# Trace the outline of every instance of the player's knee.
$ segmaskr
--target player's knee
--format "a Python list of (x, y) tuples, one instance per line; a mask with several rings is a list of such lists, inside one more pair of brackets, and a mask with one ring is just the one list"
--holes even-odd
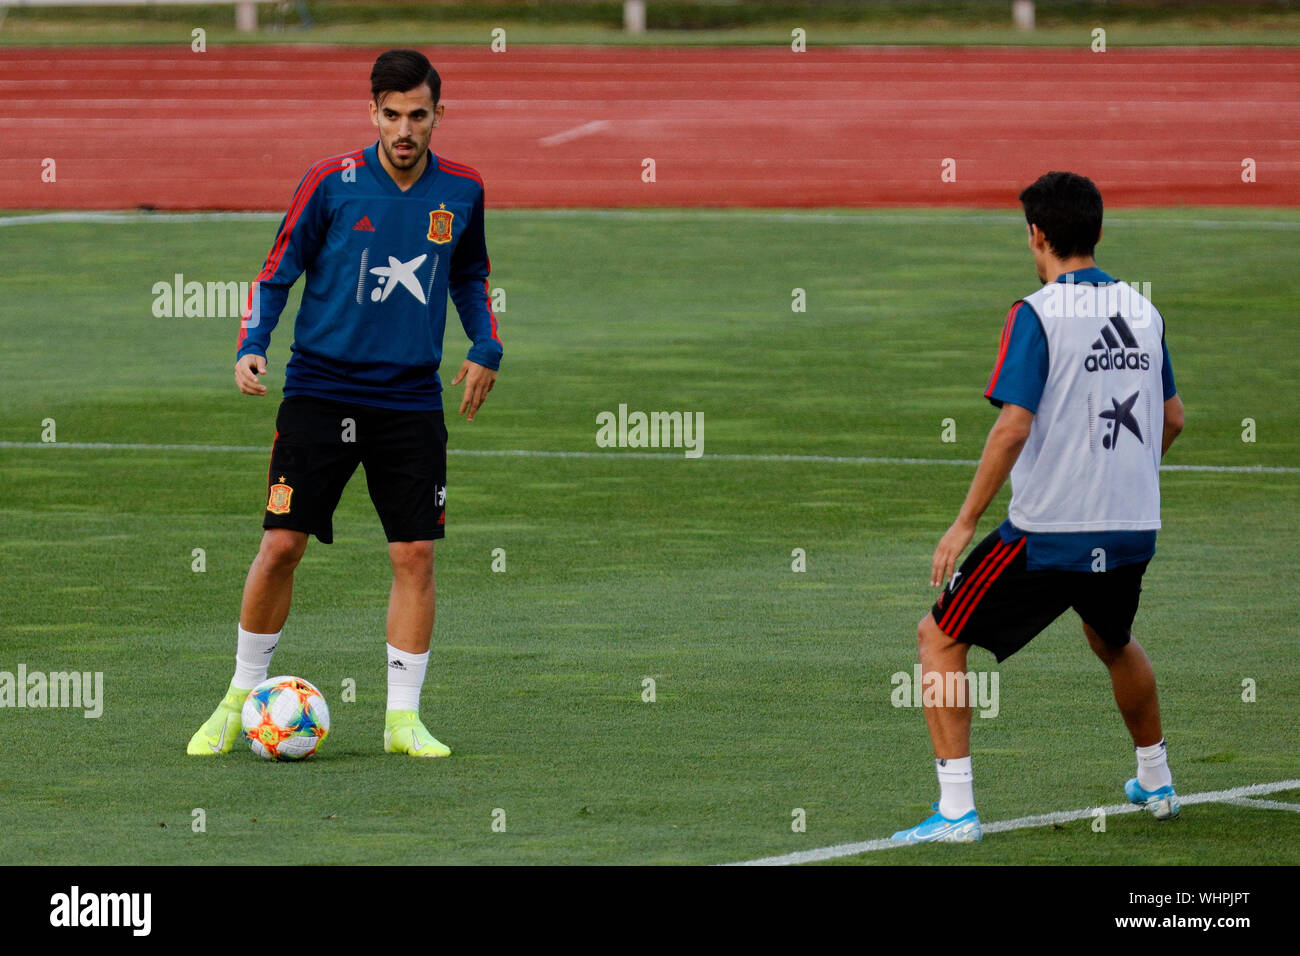
[(262, 540), (259, 557), (268, 567), (281, 572), (293, 570), (301, 560), (307, 545), (307, 535), (283, 529), (268, 529)]
[(928, 614), (918, 622), (917, 628), (918, 650), (921, 657), (925, 657), (952, 644), (951, 640), (938, 626), (932, 615)]
[(1104, 664), (1109, 665), (1122, 649), (1113, 648), (1104, 641), (1100, 634), (1084, 622), (1083, 629), (1086, 638), (1093, 652)]
[(434, 545), (432, 541), (416, 541), (414, 542), (392, 542), (389, 547), (390, 556), (395, 574), (410, 577), (423, 578), (432, 577), (434, 561)]
[(919, 660), (924, 670), (945, 673), (953, 671), (964, 671), (966, 666), (967, 644), (956, 641), (942, 630), (932, 616), (928, 615), (918, 624), (918, 642)]

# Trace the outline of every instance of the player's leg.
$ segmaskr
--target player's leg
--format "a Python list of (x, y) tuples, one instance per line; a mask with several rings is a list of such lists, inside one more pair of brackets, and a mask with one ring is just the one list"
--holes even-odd
[(435, 621), (436, 595), (434, 572), (434, 540), (422, 541), (395, 541), (389, 543), (388, 550), (393, 572), (393, 579), (386, 626), (387, 641), (394, 648), (414, 654), (423, 654), (429, 650)]
[[(967, 644), (956, 639), (958, 614), (975, 607), (978, 588), (971, 588), (973, 575), (983, 581), (1005, 547), (996, 531), (980, 542), (953, 576), (930, 613), (918, 623), (917, 634), (922, 686), (913, 688), (913, 695), (920, 695), (935, 756), (935, 767), (940, 786), (940, 800), (934, 804), (935, 814), (917, 826), (893, 834), (893, 839), (923, 842), (972, 842), (983, 839), (974, 802), (970, 743), (970, 702), (949, 699), (948, 690), (956, 691), (957, 679), (948, 676), (966, 673)], [(932, 700), (937, 689), (938, 701)]]
[(1054, 573), (1028, 571), (1023, 537), (1004, 541), (996, 530), (977, 545), (945, 588), (930, 613), (918, 624), (918, 647), (922, 671), (922, 686), (912, 692), (920, 694), (933, 748), (941, 795), (934, 807), (936, 813), (915, 827), (895, 833), (893, 839), (915, 842), (974, 842), (983, 838), (974, 798), (970, 739), (972, 683), (967, 680), (967, 650), (972, 643), (992, 652), (999, 662), (1017, 651), (1070, 606)]
[[(894, 835), (895, 839), (929, 839), (947, 842), (974, 842), (983, 839), (974, 802), (970, 738), (971, 706), (965, 694), (968, 644), (954, 640), (941, 630), (931, 612), (918, 623), (918, 650), (922, 671), (922, 687), (914, 688), (914, 693), (923, 695), (923, 709), (935, 756), (935, 765), (940, 787), (940, 800), (933, 806), (937, 813), (918, 827)], [(926, 694), (935, 693), (938, 699), (933, 703)]]
[(246, 692), (267, 679), (271, 658), (280, 639), (291, 603), (294, 573), (307, 547), (308, 533), (287, 528), (273, 527), (265, 530), (258, 553), (246, 577), (239, 619), (236, 670), (231, 682), (231, 689)]
[(307, 533), (284, 528), (265, 529), (258, 553), (246, 577), (240, 613), (240, 625), (248, 631), (261, 634), (274, 634), (281, 631), (287, 618), (291, 601), (294, 572), (306, 550), (308, 539)]
[(394, 575), (387, 618), (388, 689), (385, 724), (385, 751), (431, 757), (448, 756), (451, 750), (431, 735), (419, 718), (420, 697), (428, 664), (429, 652), (435, 615), (435, 595), (433, 557), (433, 541), (390, 541), (389, 553)]
[(1082, 624), (1084, 633), (1093, 651), (1107, 668), (1112, 682), (1114, 698), (1136, 747), (1141, 748), (1158, 744), (1163, 738), (1154, 670), (1146, 653), (1134, 638), (1120, 648), (1109, 646), (1085, 620)]
[(385, 716), (384, 750), (421, 757), (448, 756), (451, 750), (428, 731), (419, 716), (420, 697), (428, 665), (430, 644), (435, 620), (434, 542), (444, 536), (446, 467), (445, 448), (447, 435), (441, 412), (374, 410), (363, 421), (362, 451), (369, 492), (385, 530), (393, 576), (386, 628), (387, 642), (388, 698)]
[(1083, 584), (1075, 608), (1082, 618), (1083, 630), (1091, 648), (1107, 668), (1111, 678), (1114, 698), (1134, 743), (1138, 774), (1126, 782), (1124, 789), (1129, 800), (1146, 808), (1158, 819), (1172, 819), (1181, 811), (1173, 784), (1161, 723), (1155, 674), (1148, 656), (1131, 634), (1131, 626), (1136, 613), (1146, 562), (1080, 577)]
[(279, 528), (265, 530), (259, 551), (247, 575), (239, 621), (235, 671), (224, 697), (212, 714), (192, 737), (186, 751), (192, 755), (229, 753), (241, 730), (240, 711), (250, 690), (267, 678), (270, 661), (278, 643), (288, 613), (292, 590), (293, 571), (305, 551), (308, 537), (305, 533)]
[(236, 669), (222, 701), (190, 740), (186, 753), (197, 755), (229, 753), (241, 730), (239, 712), (250, 690), (267, 677), (271, 657), (277, 647), (290, 609), (294, 572), (305, 551), (310, 533), (326, 544), (332, 541), (332, 514), (359, 459), (355, 445), (343, 440), (344, 432), (339, 426), (349, 407), (325, 400), (290, 398), (283, 402), (277, 416), (277, 431), (267, 477), (268, 491), (260, 548), (246, 577), (237, 631)]
[(933, 805), (935, 813), (917, 826), (893, 834), (893, 839), (914, 842), (977, 842), (983, 838), (974, 802), (970, 742), (971, 709), (964, 693), (958, 698), (959, 686), (964, 690), (968, 644), (954, 639), (940, 629), (932, 612), (919, 622), (917, 632), (922, 686), (913, 688), (913, 694), (922, 695), (924, 713), (935, 756), (935, 767), (940, 787), (940, 800)]
[[(970, 757), (970, 738), (971, 708), (963, 693), (961, 701), (956, 699), (957, 681), (948, 675), (964, 675), (966, 671), (968, 644), (956, 641), (940, 630), (932, 614), (928, 614), (918, 623), (918, 649), (924, 683), (928, 678), (943, 682), (939, 692), (941, 702), (939, 706), (927, 706), (923, 708), (936, 759), (950, 760)], [(922, 689), (916, 687), (915, 692), (920, 693)]]

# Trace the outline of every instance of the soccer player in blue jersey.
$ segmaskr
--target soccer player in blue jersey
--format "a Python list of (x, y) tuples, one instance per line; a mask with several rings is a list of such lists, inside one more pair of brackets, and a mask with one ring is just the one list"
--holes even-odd
[(188, 743), (188, 754), (228, 753), (241, 728), (240, 709), (251, 688), (264, 680), (289, 612), (295, 570), (313, 533), (321, 543), (332, 543), (332, 515), (358, 463), (386, 535), (393, 576), (386, 624), (388, 689), (384, 750), (421, 757), (449, 756), (450, 750), (426, 729), (418, 713), (435, 615), (434, 541), (444, 536), (447, 438), (439, 377), (447, 298), (453, 299), (471, 347), (450, 385), (465, 384), (459, 412), (472, 421), (495, 382), (503, 350), (489, 302), (483, 183), (475, 169), (431, 153), (428, 142), (444, 116), (439, 75), (420, 52), (400, 48), (378, 56), (371, 74), (370, 115), (380, 137), (373, 145), (319, 161), (304, 176), (276, 235), (241, 324), (234, 379), (243, 394), (262, 396), (268, 344), (294, 281), (307, 274), (273, 441), (261, 546), (246, 579), (240, 614), (235, 672), (223, 701)]
[[(971, 643), (991, 651), (1001, 663), (1070, 608), (1078, 613), (1089, 645), (1109, 671), (1117, 704), (1136, 748), (1137, 775), (1124, 786), (1128, 799), (1163, 820), (1177, 816), (1179, 807), (1166, 756), (1153, 669), (1147, 655), (1131, 635), (1143, 574), (1153, 554), (1160, 521), (1159, 461), (1183, 427), (1184, 416), (1164, 338), (1164, 319), (1145, 296), (1097, 268), (1093, 254), (1102, 226), (1102, 197), (1091, 180), (1069, 172), (1048, 172), (1021, 193), (1036, 270), (1043, 287), (1013, 305), (1005, 322), (997, 359), (985, 396), (1000, 409), (959, 515), (940, 541), (932, 558), (931, 585), (947, 585), (917, 630), (924, 683), (930, 681), (936, 706), (924, 707), (942, 793), (934, 814), (915, 827), (893, 834), (895, 840), (973, 842), (983, 837), (973, 795), (968, 684), (962, 680)], [(982, 515), (1009, 475), (1013, 486), (1008, 517), (954, 570)]]

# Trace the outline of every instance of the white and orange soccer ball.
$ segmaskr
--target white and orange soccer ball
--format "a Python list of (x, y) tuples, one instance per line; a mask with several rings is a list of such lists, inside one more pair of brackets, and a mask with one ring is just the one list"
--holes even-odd
[(330, 723), (329, 707), (320, 691), (308, 681), (292, 676), (278, 676), (264, 681), (251, 690), (241, 711), (243, 731), (253, 751), (264, 759), (285, 761), (305, 759), (313, 755), (328, 732)]

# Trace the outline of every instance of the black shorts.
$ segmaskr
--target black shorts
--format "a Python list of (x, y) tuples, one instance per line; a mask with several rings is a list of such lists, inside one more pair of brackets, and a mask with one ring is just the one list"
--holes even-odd
[(278, 413), (268, 478), (268, 495), (263, 528), (285, 528), (313, 534), (323, 543), (332, 543), (332, 517), (342, 493), (358, 464), (364, 466), (369, 493), (389, 542), (439, 539), (444, 538), (447, 434), (442, 411), (407, 411), (352, 404), (305, 396), (284, 397)]
[(1014, 654), (1071, 607), (1110, 647), (1119, 648), (1129, 643), (1147, 560), (1102, 571), (1027, 570), (1025, 537), (1005, 543), (996, 529), (971, 552), (930, 611), (941, 630), (955, 640), (983, 647), (993, 652), (999, 662)]

